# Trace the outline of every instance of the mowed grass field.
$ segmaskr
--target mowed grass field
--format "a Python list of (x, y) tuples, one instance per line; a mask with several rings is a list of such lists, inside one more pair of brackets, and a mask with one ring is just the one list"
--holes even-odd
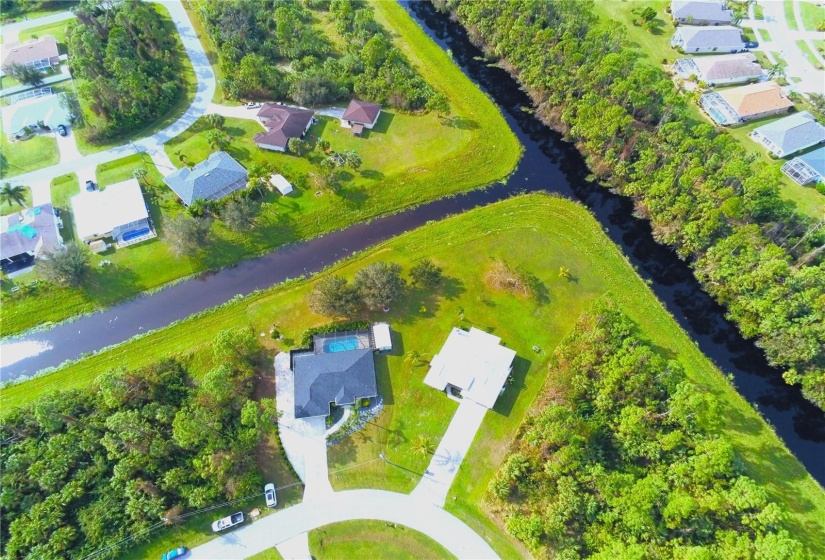
[[(163, 238), (163, 218), (183, 210), (149, 162), (150, 177), (145, 189), (153, 209), (152, 216), (160, 238), (102, 255), (117, 265), (94, 272), (94, 280), (79, 289), (39, 286), (36, 299), (21, 291), (10, 297), (6, 292), (0, 314), (3, 337), (49, 322), (55, 322), (119, 302), (182, 277), (203, 271), (218, 269), (267, 252), (288, 243), (317, 236), (434, 199), (488, 185), (507, 176), (515, 167), (521, 155), (521, 146), (494, 104), (423, 32), (400, 6), (387, 2), (374, 3), (376, 13), (393, 32), (398, 43), (428, 82), (449, 97), (453, 114), (445, 121), (432, 114), (412, 115), (386, 110), (366, 138), (352, 138), (334, 119), (322, 118), (309, 133), (329, 141), (336, 151), (356, 150), (364, 162), (359, 171), (343, 170), (346, 176), (339, 193), (317, 193), (309, 184), (308, 175), (316, 170), (322, 154), (316, 151), (307, 158), (261, 150), (252, 143), (253, 134), (264, 129), (254, 120), (228, 118), (224, 127), (232, 139), (228, 152), (247, 166), (256, 163), (270, 162), (297, 187), (287, 198), (271, 192), (266, 196), (258, 226), (251, 232), (235, 233), (217, 221), (213, 227), (214, 239), (208, 250), (194, 257), (174, 258)], [(208, 128), (201, 119), (188, 130), (165, 147), (174, 165), (182, 165), (178, 151), (194, 164), (206, 158), (212, 150), (204, 137)], [(107, 164), (106, 169), (98, 169), (98, 179), (105, 187), (103, 172), (125, 179), (142, 163), (138, 155)]]
[[(568, 201), (544, 195), (528, 195), (515, 198), (431, 224), (375, 247), (327, 271), (351, 278), (363, 265), (378, 261), (398, 262), (405, 270), (426, 257), (445, 269), (446, 283), (434, 293), (412, 292), (388, 312), (369, 315), (368, 319), (389, 321), (394, 331), (394, 352), (376, 359), (379, 385), (386, 407), (365, 429), (329, 449), (331, 481), (336, 489), (367, 487), (409, 492), (420, 478), (430, 458), (415, 453), (413, 443), (420, 434), (439, 442), (457, 405), (422, 383), (427, 364), (404, 358), (413, 350), (426, 360), (437, 353), (453, 326), (475, 326), (501, 337), (503, 343), (517, 351), (513, 380), (485, 420), (451, 490), (446, 507), (485, 537), (503, 558), (522, 558), (526, 552), (491, 520), (485, 505), (486, 487), (548, 374), (547, 359), (581, 314), (598, 297), (613, 297), (657, 348), (682, 362), (690, 379), (716, 396), (724, 413), (723, 426), (734, 442), (749, 475), (765, 486), (770, 496), (790, 511), (789, 529), (803, 540), (820, 556), (825, 556), (825, 493), (758, 415), (673, 320), (585, 208)], [(251, 325), (255, 332), (266, 333), (275, 325), (284, 339), (259, 338), (273, 352), (294, 349), (306, 328), (328, 321), (308, 310), (305, 301), (316, 280), (295, 281), (233, 303), (81, 361), (56, 372), (1, 390), (4, 411), (56, 388), (87, 386), (102, 372), (113, 367), (137, 367), (171, 355), (191, 356), (189, 369), (200, 375), (210, 370), (211, 363), (199, 363), (197, 356), (223, 328)], [(540, 287), (541, 299), (520, 297), (490, 289), (483, 277), (495, 258), (534, 275)], [(562, 265), (573, 273), (570, 281), (559, 276)], [(376, 461), (381, 452), (390, 462)]]
[(378, 560), (447, 560), (456, 558), (442, 546), (423, 534), (404, 526), (376, 520), (359, 520), (331, 524), (309, 532), (309, 550), (315, 560), (363, 559)]

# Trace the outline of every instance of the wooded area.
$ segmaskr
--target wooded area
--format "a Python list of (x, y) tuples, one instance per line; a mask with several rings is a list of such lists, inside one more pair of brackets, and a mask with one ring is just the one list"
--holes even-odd
[(93, 0), (82, 0), (74, 10), (78, 17), (68, 36), (71, 70), (76, 78), (79, 96), (102, 121), (91, 125), (84, 134), (89, 142), (110, 138), (142, 126), (163, 116), (183, 94), (185, 86), (180, 58), (182, 54), (175, 37), (165, 29), (162, 19), (152, 5), (138, 0), (126, 0), (116, 3), (100, 3)]
[(731, 442), (719, 429), (722, 417), (714, 397), (686, 380), (681, 364), (661, 357), (639, 334), (636, 325), (609, 300), (597, 302), (556, 350), (539, 411), (526, 419), (508, 455), (489, 486), (489, 493), (505, 519), (507, 530), (538, 553), (549, 547), (558, 559), (598, 558), (725, 559), (747, 558), (796, 559), (808, 557), (803, 545), (782, 528), (786, 512), (767, 498), (765, 490), (744, 474)]
[[(228, 94), (237, 99), (290, 99), (301, 105), (320, 106), (354, 96), (404, 110), (423, 109), (433, 93), (431, 87), (418, 75), (375, 20), (371, 9), (359, 0), (305, 1), (278, 0), (268, 3), (265, 11), (257, 0), (219, 0), (203, 4), (200, 13), (218, 47), (221, 65), (226, 77), (222, 85)], [(314, 27), (319, 11), (329, 11), (335, 22), (334, 30), (342, 39), (339, 53), (330, 40), (319, 28)]]
[[(220, 331), (214, 342), (214, 359), (219, 365), (196, 384), (181, 363), (169, 360), (134, 371), (105, 371), (89, 389), (52, 393), (9, 413), (0, 427), (0, 474), (2, 518), (0, 524), (3, 558), (48, 560), (84, 557), (105, 547), (111, 548), (98, 558), (112, 558), (151, 534), (141, 533), (149, 528), (179, 522), (174, 518), (189, 511), (260, 493), (263, 483), (252, 452), (260, 440), (276, 429), (274, 400), (252, 400), (254, 368), (260, 349), (252, 331), (239, 329)], [(126, 537), (134, 537), (131, 541), (110, 547)]]
[(746, 337), (756, 337), (771, 363), (784, 369), (787, 383), (800, 384), (806, 397), (825, 408), (825, 228), (796, 212), (779, 197), (779, 171), (756, 161), (728, 133), (718, 131), (708, 123), (690, 121), (686, 103), (663, 71), (637, 61), (636, 53), (627, 47), (621, 27), (600, 22), (592, 12), (593, 0), (558, 0), (551, 3), (520, 0), (504, 3), (493, 0), (437, 0), (434, 4), (453, 13), (491, 58), (496, 58), (528, 88), (536, 104), (538, 117), (561, 130), (582, 149), (597, 180), (635, 199), (637, 212), (650, 220), (656, 240), (671, 246), (682, 258), (691, 261), (704, 288), (723, 305)]

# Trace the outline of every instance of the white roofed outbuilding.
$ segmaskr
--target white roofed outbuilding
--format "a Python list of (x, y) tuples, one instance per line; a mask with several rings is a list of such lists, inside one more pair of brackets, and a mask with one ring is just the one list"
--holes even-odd
[(293, 191), (293, 186), (282, 175), (278, 174), (274, 174), (270, 176), (269, 182), (283, 195), (287, 195)]
[(392, 351), (392, 343), (390, 327), (386, 322), (380, 322), (372, 325), (371, 329), (373, 338), (373, 344), (375, 349), (379, 351)]
[(424, 379), (425, 384), (452, 395), (459, 395), (463, 398), (473, 401), (489, 409), (493, 408), (498, 397), (502, 392), (512, 369), (512, 365), (516, 355), (515, 351), (500, 345), (501, 338), (473, 327), (468, 332), (458, 328), (453, 328), (441, 350), (430, 362), (430, 368)]

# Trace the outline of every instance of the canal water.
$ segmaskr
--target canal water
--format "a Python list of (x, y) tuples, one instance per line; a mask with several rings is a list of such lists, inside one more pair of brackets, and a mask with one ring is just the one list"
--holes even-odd
[(612, 240), (619, 245), (670, 312), (704, 352), (724, 371), (732, 374), (739, 392), (761, 411), (787, 445), (819, 482), (825, 485), (825, 414), (803, 398), (799, 390), (784, 383), (780, 371), (769, 366), (761, 350), (741, 337), (736, 328), (724, 318), (724, 310), (702, 291), (688, 266), (670, 250), (654, 242), (648, 223), (633, 217), (633, 203), (586, 179), (590, 172), (578, 151), (530, 114), (531, 101), (511, 76), (484, 61), (479, 50), (470, 43), (462, 28), (424, 2), (413, 2), (404, 6), (438, 44), (449, 52), (467, 75), (494, 99), (526, 150), (509, 183), (428, 204), (306, 242), (290, 245), (267, 255), (215, 273), (204, 275), (137, 299), (47, 330), (4, 341), (0, 349), (0, 376), (4, 380), (15, 379), (127, 340), (132, 336), (163, 327), (192, 314), (222, 304), (237, 294), (244, 295), (300, 275), (313, 273), (353, 253), (432, 221), (523, 192), (547, 191), (582, 202), (592, 211)]

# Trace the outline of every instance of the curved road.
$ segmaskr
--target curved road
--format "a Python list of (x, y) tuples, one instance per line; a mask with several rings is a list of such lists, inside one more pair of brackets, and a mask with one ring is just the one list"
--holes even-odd
[(191, 558), (216, 560), (243, 559), (273, 547), (313, 529), (336, 522), (361, 519), (378, 520), (401, 524), (423, 533), (443, 546), (457, 558), (478, 559), (499, 558), (488, 543), (460, 520), (437, 506), (404, 494), (378, 490), (351, 490), (334, 493), (325, 497), (322, 501), (310, 500), (280, 511), (192, 549)]
[[(215, 93), (216, 81), (211, 65), (193, 26), (180, 0), (150, 0), (164, 6), (169, 12), (196, 75), (198, 87), (194, 100), (185, 113), (171, 125), (153, 135), (131, 143), (62, 163), (15, 176), (13, 180), (19, 184), (29, 184), (48, 181), (58, 176), (89, 168), (134, 154), (136, 150), (152, 155), (163, 153), (163, 145), (186, 130), (205, 113)], [(39, 25), (52, 17), (56, 17), (58, 22), (66, 18), (66, 13), (61, 13), (54, 16), (16, 23), (2, 28), (4, 36), (13, 25), (16, 31), (32, 25)]]

